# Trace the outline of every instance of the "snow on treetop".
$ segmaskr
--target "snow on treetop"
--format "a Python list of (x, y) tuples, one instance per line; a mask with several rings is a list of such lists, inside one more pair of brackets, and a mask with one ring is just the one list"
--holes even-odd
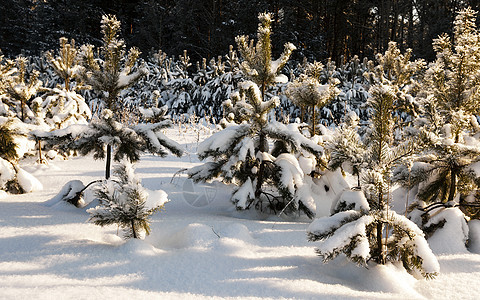
[(272, 19), (272, 15), (271, 13), (263, 12), (265, 13), (260, 13), (258, 17), (259, 21), (263, 23), (264, 22), (270, 23)]

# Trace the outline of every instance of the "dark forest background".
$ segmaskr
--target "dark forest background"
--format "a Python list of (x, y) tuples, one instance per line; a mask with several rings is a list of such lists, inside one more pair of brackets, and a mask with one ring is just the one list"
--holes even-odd
[(151, 0), (0, 0), (0, 48), (5, 55), (14, 56), (23, 52), (27, 54), (39, 54), (43, 51), (57, 48), (59, 36), (74, 38), (78, 44), (88, 43), (100, 45), (100, 22), (102, 14), (115, 14), (122, 23), (122, 36), (129, 46), (138, 46), (145, 56), (152, 51), (160, 49), (171, 56), (181, 54), (185, 48), (193, 61), (225, 54), (237, 35), (243, 34), (252, 35), (256, 33), (258, 12), (274, 12), (273, 33), (274, 51), (282, 51), (284, 42), (292, 42), (298, 48), (293, 57), (299, 61), (304, 57), (320, 60), (330, 57), (337, 62), (355, 55), (372, 58), (376, 53), (385, 51), (390, 40), (396, 41), (400, 49), (413, 48), (413, 56), (433, 60), (432, 39), (444, 32), (451, 33), (455, 13), (466, 5), (478, 10), (480, 1), (430, 0), (345, 0), (341, 1), (325, 0), (182, 0), (175, 1)]

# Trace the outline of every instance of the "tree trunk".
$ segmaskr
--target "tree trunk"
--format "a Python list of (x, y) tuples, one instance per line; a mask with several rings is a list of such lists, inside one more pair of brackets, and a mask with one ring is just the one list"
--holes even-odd
[[(262, 187), (264, 179), (264, 175), (265, 169), (263, 161), (261, 161), (260, 164), (258, 172), (257, 181), (255, 191), (255, 198), (258, 200), (262, 192)], [(266, 141), (266, 137), (265, 133), (261, 130), (259, 134), (259, 147), (258, 151), (264, 153), (262, 152), (266, 152), (266, 148), (265, 145)]]
[(70, 90), (69, 85), (69, 80), (70, 80), (69, 76), (66, 76), (65, 81), (65, 90), (68, 91)]
[(21, 102), (21, 119), (23, 123), (25, 121), (24, 112), (25, 101), (22, 99)]
[(39, 139), (37, 139), (38, 147), (39, 161), (38, 161), (41, 165), (43, 162), (42, 155), (41, 144), (41, 140)]
[(450, 182), (449, 193), (447, 201), (453, 201), (456, 193), (456, 170), (452, 168), (450, 178)]
[(136, 240), (138, 237), (136, 233), (136, 230), (134, 221), (132, 218), (131, 223), (131, 224), (133, 235), (133, 236)]
[(316, 132), (316, 108), (315, 104), (312, 108), (312, 137), (315, 136)]
[(110, 178), (110, 173), (111, 159), (111, 155), (112, 149), (110, 144), (107, 145), (106, 154), (106, 165), (105, 176), (107, 180)]
[(378, 221), (377, 226), (377, 248), (378, 254), (377, 252), (376, 262), (379, 264), (385, 264), (385, 261), (383, 253), (383, 247), (382, 236), (383, 226), (382, 222)]

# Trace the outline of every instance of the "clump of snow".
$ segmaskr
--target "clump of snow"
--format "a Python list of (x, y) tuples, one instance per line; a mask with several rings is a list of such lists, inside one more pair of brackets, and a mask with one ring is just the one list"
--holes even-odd
[(215, 241), (219, 238), (212, 228), (204, 224), (196, 223), (192, 223), (183, 228), (179, 231), (172, 234), (169, 238), (162, 242), (162, 247), (182, 249), (180, 248), (208, 248)]
[(345, 211), (329, 216), (320, 217), (314, 220), (308, 227), (307, 231), (317, 234), (322, 234), (330, 231), (341, 226), (341, 222), (346, 219), (354, 216), (359, 213), (350, 209), (349, 211)]
[[(355, 253), (357, 257), (361, 257), (365, 261), (369, 259), (370, 255), (370, 249), (369, 242), (365, 234), (365, 229), (367, 225), (373, 222), (373, 217), (369, 215), (361, 216), (358, 220), (346, 224), (337, 229), (334, 235), (329, 238), (318, 245), (317, 249), (322, 253), (330, 253), (335, 251), (335, 249), (342, 249), (350, 243), (353, 236), (356, 236), (357, 241), (358, 245), (355, 249)], [(318, 223), (315, 225), (318, 227)]]
[(52, 149), (53, 150), (49, 150), (46, 154), (46, 156), (47, 158), (52, 160), (56, 158), (58, 154), (57, 151), (56, 151)]
[(3, 188), (5, 184), (9, 181), (14, 179), (16, 173), (14, 168), (12, 164), (6, 160), (5, 160), (0, 157), (0, 188)]
[(35, 192), (43, 190), (43, 186), (41, 182), (39, 180), (29, 173), (21, 168), (18, 168), (17, 173), (17, 179), (19, 184), (26, 193)]
[(475, 220), (471, 220), (468, 222), (469, 232), (468, 250), (474, 253), (480, 254), (480, 220), (476, 219)]
[(349, 209), (358, 211), (362, 210), (367, 211), (370, 209), (368, 202), (365, 197), (364, 193), (360, 190), (356, 191), (352, 190), (343, 190), (340, 195), (338, 199), (332, 202), (331, 213), (334, 213), (342, 204)]
[(314, 195), (316, 203), (316, 217), (328, 216), (331, 214), (330, 210), (333, 204), (340, 196), (344, 190), (349, 190), (350, 188), (344, 177), (342, 175), (340, 169), (337, 169), (335, 172), (327, 171), (321, 176), (321, 178), (315, 181), (316, 184), (313, 188)]
[(466, 243), (469, 235), (468, 226), (463, 213), (457, 208), (443, 208), (439, 211), (430, 212), (431, 216), (429, 220), (425, 225), (425, 228), (433, 224), (437, 224), (443, 220), (446, 220), (442, 228), (438, 228), (432, 236), (428, 240), (431, 249), (437, 254), (441, 254), (466, 253)]
[[(67, 201), (73, 199), (77, 194), (78, 193), (84, 189), (85, 187), (82, 181), (78, 180), (71, 180), (64, 185), (58, 194), (49, 200), (44, 203), (47, 206), (53, 206), (62, 201)], [(81, 198), (77, 206), (82, 207), (86, 204), (82, 198)]]
[(255, 195), (252, 182), (250, 178), (248, 178), (245, 183), (236, 190), (233, 194), (231, 200), (238, 205), (236, 206), (244, 209), (247, 207), (247, 203), (249, 199), (254, 199)]
[(166, 203), (170, 201), (168, 198), (168, 194), (165, 191), (161, 190), (153, 190), (145, 189), (148, 194), (147, 201), (146, 199), (145, 206), (147, 208), (152, 208), (160, 206), (162, 206)]
[(236, 239), (249, 243), (254, 243), (254, 239), (251, 233), (248, 228), (244, 224), (236, 223), (232, 223), (230, 224), (229, 224), (224, 228), (219, 231), (218, 234), (221, 238), (229, 238)]
[(303, 172), (299, 164), (297, 159), (291, 154), (285, 153), (280, 154), (275, 161), (275, 164), (279, 166), (281, 170), (280, 182), (281, 186), (286, 187), (292, 195), (295, 193), (295, 187), (303, 185)]

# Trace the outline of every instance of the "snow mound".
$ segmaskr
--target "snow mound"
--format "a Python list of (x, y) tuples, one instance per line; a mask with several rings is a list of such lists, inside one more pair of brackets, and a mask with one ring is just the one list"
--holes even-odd
[(26, 193), (35, 192), (43, 190), (43, 186), (41, 182), (31, 174), (21, 168), (19, 168), (17, 174), (17, 179), (19, 184)]
[(248, 243), (254, 243), (254, 239), (251, 234), (251, 233), (248, 228), (244, 225), (239, 223), (233, 223), (231, 224), (230, 224), (226, 227), (221, 229), (218, 234), (219, 234), (221, 238), (228, 238), (241, 240)]
[[(44, 202), (45, 205), (50, 207), (54, 206), (60, 202), (65, 202), (69, 200), (67, 199), (73, 199), (76, 195), (78, 193), (85, 187), (82, 181), (78, 180), (71, 180), (65, 184), (57, 195), (56, 195), (51, 199)], [(79, 207), (83, 207), (85, 203), (84, 200), (80, 198), (79, 202), (78, 200)]]
[(464, 214), (457, 208), (446, 208), (437, 214), (432, 216), (425, 226), (427, 227), (445, 220), (445, 222), (442, 228), (438, 228), (428, 240), (430, 247), (435, 254), (444, 254), (467, 253), (466, 244), (468, 236), (468, 226), (464, 217)]
[(330, 209), (332, 205), (338, 198), (343, 191), (350, 188), (348, 184), (343, 177), (341, 173), (340, 169), (333, 172), (328, 171), (320, 177), (322, 178), (315, 181), (316, 185), (312, 188), (315, 195), (316, 207), (316, 217), (330, 216)]
[(162, 247), (182, 249), (183, 248), (209, 248), (213, 242), (219, 239), (213, 228), (204, 224), (197, 223), (193, 223), (188, 225), (179, 231), (174, 233), (168, 238), (161, 242)]
[(469, 230), (469, 242), (468, 247), (471, 252), (475, 253), (480, 254), (480, 220), (472, 220), (468, 222)]
[(146, 201), (146, 207), (151, 208), (164, 205), (166, 203), (170, 201), (166, 192), (162, 190), (152, 190), (146, 189), (147, 193), (148, 193), (148, 197)]
[[(418, 281), (412, 276), (399, 264), (388, 263), (385, 265), (370, 264), (368, 269), (358, 266), (346, 260), (345, 256), (340, 256), (328, 264), (326, 268), (329, 275), (342, 281), (344, 285), (348, 286), (354, 290), (365, 291), (373, 291), (383, 293), (398, 293), (407, 298), (412, 299), (426, 299), (414, 289)], [(385, 299), (389, 297), (385, 295)]]
[(159, 249), (155, 248), (154, 246), (143, 240), (139, 239), (128, 239), (124, 244), (119, 246), (118, 251), (119, 251), (131, 257), (140, 256), (154, 256), (164, 252)]

